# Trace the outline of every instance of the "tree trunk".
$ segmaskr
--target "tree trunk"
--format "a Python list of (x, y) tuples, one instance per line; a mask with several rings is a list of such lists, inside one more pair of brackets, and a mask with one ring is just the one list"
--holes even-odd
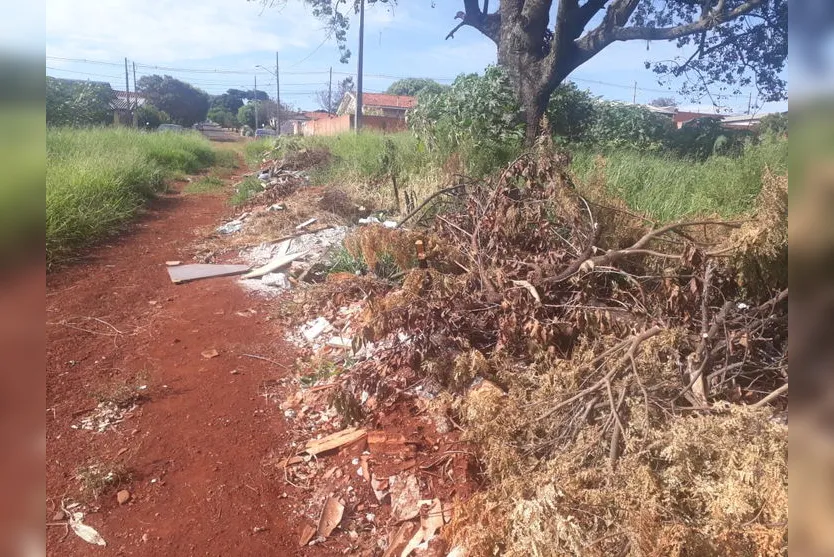
[(534, 144), (540, 133), (550, 133), (550, 129), (546, 130), (542, 129), (542, 119), (545, 113), (551, 92), (545, 87), (530, 88), (522, 86), (520, 100), (525, 113), (526, 128), (524, 142), (525, 147), (530, 147)]

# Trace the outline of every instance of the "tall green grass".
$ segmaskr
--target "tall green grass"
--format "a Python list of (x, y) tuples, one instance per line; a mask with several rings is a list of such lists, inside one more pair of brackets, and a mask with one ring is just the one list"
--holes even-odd
[(192, 173), (216, 163), (216, 154), (208, 140), (196, 134), (150, 133), (124, 128), (93, 128), (89, 129), (49, 129), (46, 140), (47, 163), (46, 174), (46, 257), (50, 266), (113, 231), (135, 214), (147, 199), (164, 188), (165, 179), (174, 173)]
[(598, 166), (598, 153), (585, 149), (575, 150), (572, 168), (580, 183), (593, 179), (593, 175), (601, 169), (604, 175), (607, 192), (621, 198), (633, 209), (665, 223), (687, 217), (716, 215), (727, 218), (738, 215), (750, 210), (761, 188), (763, 174), (766, 168), (777, 174), (787, 173), (788, 147), (786, 140), (766, 138), (761, 143), (748, 145), (740, 157), (713, 156), (702, 162), (696, 162), (669, 155), (642, 153), (632, 150), (618, 150), (604, 153), (604, 166)]
[[(607, 193), (621, 197), (631, 208), (660, 221), (669, 221), (700, 215), (731, 217), (750, 210), (761, 188), (761, 178), (766, 167), (778, 174), (787, 172), (787, 140), (765, 137), (760, 143), (747, 145), (739, 157), (713, 156), (702, 162), (685, 159), (670, 153), (662, 154), (623, 148), (606, 152), (582, 146), (571, 146), (573, 157), (572, 169), (581, 184), (593, 179), (599, 171), (597, 157), (602, 156), (605, 162), (602, 168)], [(334, 136), (293, 137), (249, 143), (250, 157), (258, 159), (272, 145), (279, 145), (278, 157), (287, 151), (308, 148), (325, 148), (333, 155), (329, 163), (311, 171), (313, 182), (342, 188), (362, 199), (376, 200), (378, 209), (390, 205), (393, 197), (390, 175), (395, 174), (401, 191), (412, 190), (420, 200), (455, 180), (449, 172), (461, 172), (478, 180), (498, 170), (522, 151), (515, 145), (481, 146), (477, 149), (464, 146), (454, 153), (431, 153), (409, 132), (388, 135), (369, 133)]]

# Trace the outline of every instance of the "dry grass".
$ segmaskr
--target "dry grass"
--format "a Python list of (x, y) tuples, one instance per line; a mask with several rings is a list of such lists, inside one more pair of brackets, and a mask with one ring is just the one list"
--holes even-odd
[(92, 462), (80, 468), (76, 471), (76, 478), (79, 482), (82, 496), (89, 501), (93, 501), (104, 495), (129, 483), (132, 478), (131, 472), (121, 464), (106, 464), (98, 462)]

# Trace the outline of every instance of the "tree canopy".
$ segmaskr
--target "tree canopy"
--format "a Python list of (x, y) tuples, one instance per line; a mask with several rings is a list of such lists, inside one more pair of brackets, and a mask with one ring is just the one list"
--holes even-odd
[(425, 78), (406, 78), (395, 81), (386, 89), (386, 93), (394, 95), (416, 96), (418, 94), (425, 91), (426, 93), (435, 94), (442, 92), (445, 86), (431, 79)]
[(138, 82), (138, 91), (146, 96), (147, 102), (169, 115), (172, 122), (185, 126), (190, 126), (205, 119), (209, 108), (209, 95), (203, 91), (170, 76), (151, 75), (142, 77)]
[(91, 82), (61, 79), (46, 77), (46, 121), (49, 126), (88, 126), (105, 124), (112, 121), (112, 115), (113, 111), (110, 104), (116, 95), (108, 83)]
[[(550, 95), (573, 71), (613, 44), (628, 41), (645, 41), (651, 58), (651, 41), (670, 41), (679, 48), (680, 55), (671, 60), (646, 61), (646, 66), (657, 73), (661, 82), (669, 78), (682, 78), (681, 93), (694, 97), (711, 96), (715, 91), (737, 93), (744, 87), (755, 86), (764, 102), (786, 99), (786, 83), (782, 75), (787, 56), (787, 0), (597, 0), (503, 0), (490, 11), (490, 0), (461, 0), (462, 9), (454, 17), (460, 21), (445, 37), (450, 40), (461, 27), (472, 27), (495, 43), (499, 65), (507, 70), (524, 112), (528, 143), (535, 137)], [(346, 46), (349, 11), (358, 9), (359, 0), (302, 0), (324, 22), (339, 44), (345, 61), (350, 54)], [(395, 0), (366, 0), (366, 4), (391, 3)]]

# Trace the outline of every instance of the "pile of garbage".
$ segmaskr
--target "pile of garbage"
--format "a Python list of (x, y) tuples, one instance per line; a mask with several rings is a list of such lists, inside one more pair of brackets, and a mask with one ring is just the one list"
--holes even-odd
[[(305, 325), (299, 336), (309, 347), (312, 366), (330, 362), (329, 373), (311, 374), (310, 385), (332, 390), (327, 402), (352, 423), (373, 423), (405, 400), (421, 400), (443, 419), (459, 420), (466, 434), (458, 440), (477, 446), (487, 488), (457, 509), (448, 537), (474, 554), (663, 555), (779, 554), (786, 542), (787, 452), (787, 178), (765, 174), (756, 214), (741, 222), (712, 219), (661, 224), (635, 214), (590, 185), (579, 192), (569, 172), (569, 157), (544, 145), (520, 157), (491, 181), (467, 185), (465, 200), (424, 231), (406, 231), (369, 224), (348, 237), (344, 245), (361, 257), (393, 260), (402, 271), (397, 282), (343, 276), (325, 283), (309, 305), (330, 314)], [(349, 322), (339, 321), (338, 311), (352, 306)], [(360, 352), (367, 345), (375, 347), (369, 356)], [(418, 240), (425, 255), (415, 255)]]

